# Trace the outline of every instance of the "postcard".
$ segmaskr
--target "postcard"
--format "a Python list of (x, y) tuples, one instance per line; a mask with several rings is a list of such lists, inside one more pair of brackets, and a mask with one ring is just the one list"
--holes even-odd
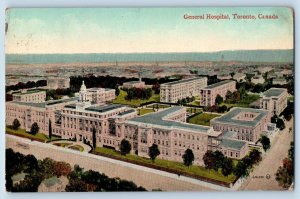
[(178, 7), (174, 8), (9, 8), (6, 12), (5, 40), (6, 62), (6, 115), (5, 119), (6, 157), (6, 191), (11, 192), (108, 192), (131, 191), (196, 191), (293, 190), (294, 184), (294, 14), (291, 7)]

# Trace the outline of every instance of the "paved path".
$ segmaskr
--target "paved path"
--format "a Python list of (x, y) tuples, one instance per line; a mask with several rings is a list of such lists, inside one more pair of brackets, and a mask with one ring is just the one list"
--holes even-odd
[(271, 148), (264, 156), (262, 162), (258, 166), (254, 168), (254, 170), (249, 177), (240, 188), (240, 190), (284, 190), (278, 184), (275, 178), (275, 174), (277, 171), (278, 167), (282, 165), (282, 160), (288, 156), (288, 151), (290, 147), (290, 142), (294, 140), (293, 132), (289, 133), (289, 129), (293, 124), (293, 119), (286, 123), (286, 127), (283, 131), (279, 131), (279, 135), (276, 136), (271, 144)]
[[(139, 186), (144, 186), (147, 190), (158, 189), (169, 191), (204, 191), (227, 190), (227, 188), (200, 181), (198, 180), (182, 176), (178, 177), (178, 175), (149, 168), (129, 163), (95, 155), (55, 146), (50, 144), (41, 143), (18, 137), (11, 135), (6, 135), (6, 148), (11, 148), (16, 151), (26, 154), (33, 154), (39, 159), (49, 157), (57, 161), (65, 161), (71, 164), (71, 165), (78, 164), (86, 170), (92, 169), (93, 170), (105, 173), (108, 177), (117, 177), (135, 182)], [(23, 143), (29, 147), (23, 147), (17, 143)]]

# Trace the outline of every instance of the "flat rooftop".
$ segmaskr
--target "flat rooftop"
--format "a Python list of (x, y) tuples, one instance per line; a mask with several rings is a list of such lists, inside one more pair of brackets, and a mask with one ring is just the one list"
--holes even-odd
[(232, 80), (225, 80), (214, 84), (212, 84), (204, 88), (205, 89), (212, 89), (226, 84), (231, 82), (235, 82)]
[[(236, 107), (234, 108), (233, 108), (227, 113), (219, 117), (214, 118), (210, 121), (213, 122), (215, 122), (225, 124), (243, 126), (250, 127), (254, 127), (259, 123), (260, 123), (262, 119), (263, 119), (267, 116), (269, 112), (266, 110), (258, 109), (246, 108)], [(243, 112), (252, 113), (253, 113), (258, 116), (252, 119), (254, 120), (241, 120), (234, 118)]]
[(73, 102), (78, 101), (79, 97), (72, 97), (72, 98), (56, 100), (47, 101), (40, 103), (23, 102), (12, 101), (9, 103), (16, 103), (14, 104), (24, 105), (32, 107), (42, 108), (46, 108), (46, 106), (49, 106), (58, 104), (68, 102), (75, 101)]
[(124, 84), (131, 84), (140, 83), (140, 81), (131, 81), (127, 82), (122, 83)]
[(197, 78), (192, 78), (184, 79), (180, 80), (167, 83), (161, 84), (164, 85), (174, 85), (187, 82), (195, 80), (204, 79), (207, 77), (195, 77)]
[(135, 110), (134, 109), (130, 109), (128, 110), (118, 114), (120, 116), (124, 116), (131, 113), (135, 112)]
[(263, 96), (268, 97), (278, 97), (286, 91), (286, 89), (280, 88), (270, 88), (270, 89), (264, 92), (263, 95)]
[(222, 139), (221, 142), (220, 146), (226, 148), (234, 149), (239, 150), (243, 148), (247, 143), (244, 141), (236, 140), (226, 139)]
[(102, 113), (110, 111), (116, 109), (121, 108), (126, 106), (119, 104), (111, 104), (109, 105), (93, 106), (91, 106), (87, 108), (85, 108), (85, 110), (97, 112)]
[(182, 122), (175, 121), (163, 119), (167, 116), (171, 115), (171, 114), (180, 110), (184, 108), (182, 107), (174, 106), (176, 107), (171, 107), (158, 112), (151, 113), (138, 117), (130, 119), (126, 122), (134, 122), (152, 125), (157, 125), (170, 128), (176, 128), (194, 131), (199, 131), (203, 133), (203, 131), (207, 131), (211, 128), (210, 127), (198, 125), (190, 124)]
[(21, 95), (30, 94), (42, 92), (47, 92), (45, 90), (35, 89), (31, 90), (28, 90), (24, 92), (18, 91), (11, 94), (15, 95)]

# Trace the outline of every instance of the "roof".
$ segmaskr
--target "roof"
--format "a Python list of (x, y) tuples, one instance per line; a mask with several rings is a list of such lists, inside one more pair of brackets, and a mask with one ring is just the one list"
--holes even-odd
[(207, 77), (195, 77), (197, 78), (192, 78), (184, 79), (176, 81), (165, 83), (161, 85), (174, 85), (187, 82), (195, 80), (205, 79)]
[(280, 88), (270, 88), (270, 89), (264, 92), (263, 95), (263, 96), (268, 97), (279, 97), (280, 95), (286, 91), (286, 89)]
[(13, 95), (21, 95), (30, 94), (42, 92), (47, 92), (44, 90), (37, 89), (34, 89), (30, 90), (25, 91), (27, 92), (23, 92), (17, 91), (19, 92), (14, 92)]
[(182, 122), (169, 120), (165, 119), (165, 117), (171, 115), (171, 114), (181, 110), (184, 108), (182, 107), (174, 106), (176, 107), (171, 107), (158, 112), (151, 113), (138, 117), (127, 120), (128, 123), (134, 122), (147, 124), (152, 125), (157, 125), (161, 126), (175, 128), (179, 128), (194, 131), (198, 131), (203, 132), (203, 131), (207, 132), (210, 128), (210, 127), (198, 125), (190, 124)]
[(232, 131), (226, 131), (225, 133), (224, 131), (220, 137), (221, 138), (227, 139), (225, 138), (231, 139), (236, 137), (237, 133)]
[(85, 108), (85, 110), (97, 112), (101, 113), (110, 111), (118, 108), (125, 107), (124, 105), (118, 104), (109, 104), (111, 105), (102, 106), (104, 105), (100, 106), (91, 106), (87, 108)]
[(226, 139), (222, 139), (221, 142), (220, 146), (225, 148), (229, 148), (239, 150), (243, 148), (246, 144), (246, 142), (244, 141), (236, 140)]
[(140, 83), (142, 81), (131, 81), (127, 82), (122, 83), (124, 84), (131, 84)]
[(134, 112), (136, 111), (134, 109), (130, 109), (126, 111), (118, 114), (119, 116), (123, 116)]
[(212, 84), (204, 88), (205, 89), (212, 89), (226, 84), (232, 82), (236, 82), (232, 80), (225, 80), (214, 84)]
[(62, 103), (74, 101), (78, 101), (79, 98), (77, 97), (72, 97), (72, 98), (56, 100), (47, 101), (40, 103), (24, 102), (13, 101), (10, 103), (14, 103), (16, 104), (29, 106), (33, 107), (42, 108), (46, 108), (46, 106), (49, 106)]
[[(254, 127), (263, 119), (267, 116), (269, 112), (266, 110), (259, 109), (247, 108), (246, 108), (237, 107), (233, 108), (227, 113), (219, 117), (214, 118), (210, 121), (224, 124), (236, 125), (241, 126), (251, 127)], [(247, 112), (258, 113), (258, 114), (254, 119), (250, 121), (242, 120), (235, 119), (235, 117), (242, 112)]]

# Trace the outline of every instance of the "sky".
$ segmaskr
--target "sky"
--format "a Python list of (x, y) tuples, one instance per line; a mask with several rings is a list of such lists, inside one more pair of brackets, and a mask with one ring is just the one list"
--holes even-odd
[[(226, 50), (282, 49), (293, 49), (293, 14), (291, 9), (278, 7), (272, 8), (247, 7), (241, 8), (232, 8), (228, 7), (218, 8), (190, 8), (185, 8), (13, 8), (6, 11), (7, 28), (5, 46), (7, 54), (34, 54), (77, 53), (136, 53), (149, 52), (210, 52)], [(241, 15), (275, 14), (280, 18), (276, 20), (234, 20), (231, 15), (235, 13)], [(229, 14), (231, 20), (184, 20), (184, 14), (192, 15), (213, 14), (211, 15)]]

